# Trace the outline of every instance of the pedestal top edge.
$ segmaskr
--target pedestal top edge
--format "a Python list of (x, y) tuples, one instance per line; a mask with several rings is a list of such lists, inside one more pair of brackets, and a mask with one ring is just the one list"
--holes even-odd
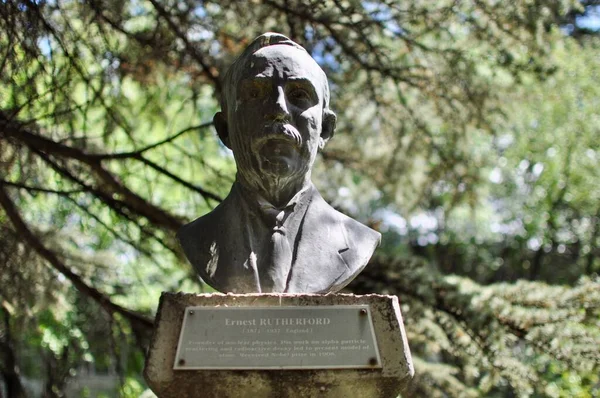
[(300, 298), (304, 297), (309, 298), (332, 298), (336, 297), (345, 298), (355, 298), (359, 299), (363, 298), (368, 299), (377, 299), (398, 300), (397, 296), (373, 293), (364, 295), (358, 295), (350, 293), (329, 293), (325, 294), (307, 293), (245, 293), (241, 294), (237, 293), (221, 293), (217, 292), (213, 293), (197, 293), (175, 292), (169, 292), (163, 291), (161, 294), (161, 298), (199, 297), (208, 298), (257, 298), (261, 297), (268, 298)]

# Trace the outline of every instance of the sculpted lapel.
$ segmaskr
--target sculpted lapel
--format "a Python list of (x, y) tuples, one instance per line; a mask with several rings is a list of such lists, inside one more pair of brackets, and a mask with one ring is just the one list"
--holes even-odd
[[(349, 271), (349, 267), (341, 253), (347, 252), (351, 249), (346, 237), (346, 232), (340, 218), (339, 213), (325, 202), (317, 191), (313, 189), (313, 195), (302, 226), (310, 224), (311, 228), (301, 228), (300, 237), (297, 248), (295, 261), (293, 265), (286, 292), (292, 293), (305, 292), (311, 292), (316, 293), (330, 291), (331, 281), (336, 281)], [(320, 278), (314, 278), (314, 275), (320, 275)]]
[[(293, 293), (302, 292), (321, 293), (338, 291), (348, 284), (367, 264), (374, 250), (380, 242), (381, 235), (375, 231), (339, 212), (329, 205), (321, 196), (315, 188), (313, 198), (305, 218), (304, 223), (313, 227), (303, 230), (297, 251), (297, 258), (293, 268), (286, 292)], [(320, 275), (319, 279), (313, 276)]]

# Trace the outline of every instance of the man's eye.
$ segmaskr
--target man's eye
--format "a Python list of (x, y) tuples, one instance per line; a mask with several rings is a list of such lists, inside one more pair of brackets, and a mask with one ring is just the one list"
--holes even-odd
[(298, 88), (294, 88), (289, 94), (290, 98), (297, 100), (307, 100), (311, 99), (309, 94), (306, 90)]

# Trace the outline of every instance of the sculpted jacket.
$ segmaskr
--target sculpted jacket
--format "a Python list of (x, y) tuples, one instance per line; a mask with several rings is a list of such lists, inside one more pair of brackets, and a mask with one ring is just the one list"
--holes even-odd
[[(307, 208), (297, 232), (294, 250), (294, 257), (284, 293), (324, 293), (338, 291), (350, 282), (366, 265), (382, 236), (377, 232), (339, 212), (325, 202), (312, 183), (307, 193), (302, 199), (308, 201)], [(259, 283), (256, 271), (249, 264), (252, 253), (251, 242), (246, 224), (248, 219), (247, 208), (241, 195), (241, 190), (234, 184), (230, 194), (211, 212), (182, 227), (177, 235), (187, 257), (205, 283), (222, 292), (245, 293), (259, 292)], [(263, 293), (270, 292), (262, 288)]]

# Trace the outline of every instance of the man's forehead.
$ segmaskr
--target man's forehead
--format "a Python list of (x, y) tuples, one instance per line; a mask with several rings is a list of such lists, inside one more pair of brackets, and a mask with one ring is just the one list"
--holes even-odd
[(304, 78), (311, 80), (316, 85), (321, 86), (324, 82), (326, 85), (326, 76), (320, 67), (312, 57), (305, 51), (289, 45), (271, 45), (260, 49), (248, 57), (243, 66), (243, 70), (241, 74), (242, 79), (252, 78), (257, 76), (262, 77)]

